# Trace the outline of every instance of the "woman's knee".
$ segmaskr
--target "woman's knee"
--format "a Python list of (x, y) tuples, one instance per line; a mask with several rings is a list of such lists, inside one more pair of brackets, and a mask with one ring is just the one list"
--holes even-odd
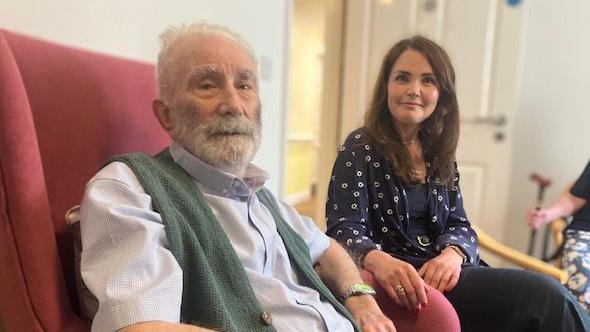
[(525, 282), (527, 289), (536, 290), (542, 293), (546, 296), (550, 297), (567, 298), (569, 297), (569, 292), (560, 282), (555, 279), (544, 274), (539, 273), (530, 271), (521, 271), (527, 275)]

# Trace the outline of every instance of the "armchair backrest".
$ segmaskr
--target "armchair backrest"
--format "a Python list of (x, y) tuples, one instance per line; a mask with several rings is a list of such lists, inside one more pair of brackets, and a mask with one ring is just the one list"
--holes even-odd
[(168, 135), (162, 130), (151, 112), (151, 102), (155, 96), (154, 69), (151, 65), (94, 53), (35, 39), (0, 29), (0, 309), (7, 331), (85, 331), (89, 328), (79, 317), (74, 274), (72, 241), (64, 217), (65, 212), (81, 200), (85, 184), (110, 156), (131, 151), (157, 152), (169, 143)]

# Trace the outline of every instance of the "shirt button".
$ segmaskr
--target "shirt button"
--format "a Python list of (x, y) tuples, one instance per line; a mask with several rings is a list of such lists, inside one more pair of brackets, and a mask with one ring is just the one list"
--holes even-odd
[(261, 316), (262, 319), (266, 325), (271, 325), (272, 323), (272, 315), (267, 311), (263, 311), (263, 312)]

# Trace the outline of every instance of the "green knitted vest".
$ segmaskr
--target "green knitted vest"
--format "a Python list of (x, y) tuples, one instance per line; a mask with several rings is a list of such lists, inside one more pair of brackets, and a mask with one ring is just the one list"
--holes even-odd
[[(134, 153), (112, 158), (107, 164), (115, 161), (124, 162), (130, 167), (147, 193), (152, 197), (152, 206), (162, 217), (170, 249), (183, 271), (183, 290), (181, 312), (181, 322), (224, 331), (275, 331), (272, 325), (267, 325), (262, 318), (263, 310), (256, 298), (245, 271), (227, 236), (217, 221), (201, 192), (186, 172), (173, 161), (167, 148), (154, 157), (139, 153)], [(356, 331), (359, 331), (350, 314), (323, 283), (313, 268), (308, 248), (303, 240), (282, 218), (267, 192), (263, 189), (256, 193), (260, 200), (270, 211), (276, 224), (278, 232), (283, 240), (291, 261), (295, 265), (300, 281), (304, 284), (318, 291), (322, 299), (332, 304), (337, 311), (353, 322)]]

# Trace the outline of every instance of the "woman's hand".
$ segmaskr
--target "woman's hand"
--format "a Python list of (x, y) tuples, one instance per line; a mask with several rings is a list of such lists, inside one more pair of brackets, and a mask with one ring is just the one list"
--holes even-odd
[(549, 221), (547, 214), (547, 210), (545, 209), (530, 209), (529, 211), (528, 209), (526, 216), (527, 222), (530, 227), (534, 229), (538, 228)]
[(572, 183), (566, 187), (557, 201), (545, 208), (529, 209), (526, 215), (527, 223), (531, 228), (536, 229), (545, 224), (558, 218), (559, 218), (571, 215), (583, 207), (587, 202), (587, 200), (573, 195), (570, 191), (574, 184)]
[(423, 306), (427, 305), (427, 290), (425, 282), (419, 275), (415, 268), (411, 264), (395, 258), (386, 253), (379, 250), (373, 250), (366, 255), (363, 264), (364, 269), (371, 271), (381, 286), (394, 301), (398, 306), (403, 306), (410, 311), (419, 311)]
[(422, 266), (418, 273), (423, 278), (425, 283), (435, 288), (441, 292), (447, 292), (453, 289), (456, 285), (459, 279), (463, 259), (453, 248), (447, 247), (436, 257), (430, 260)]

